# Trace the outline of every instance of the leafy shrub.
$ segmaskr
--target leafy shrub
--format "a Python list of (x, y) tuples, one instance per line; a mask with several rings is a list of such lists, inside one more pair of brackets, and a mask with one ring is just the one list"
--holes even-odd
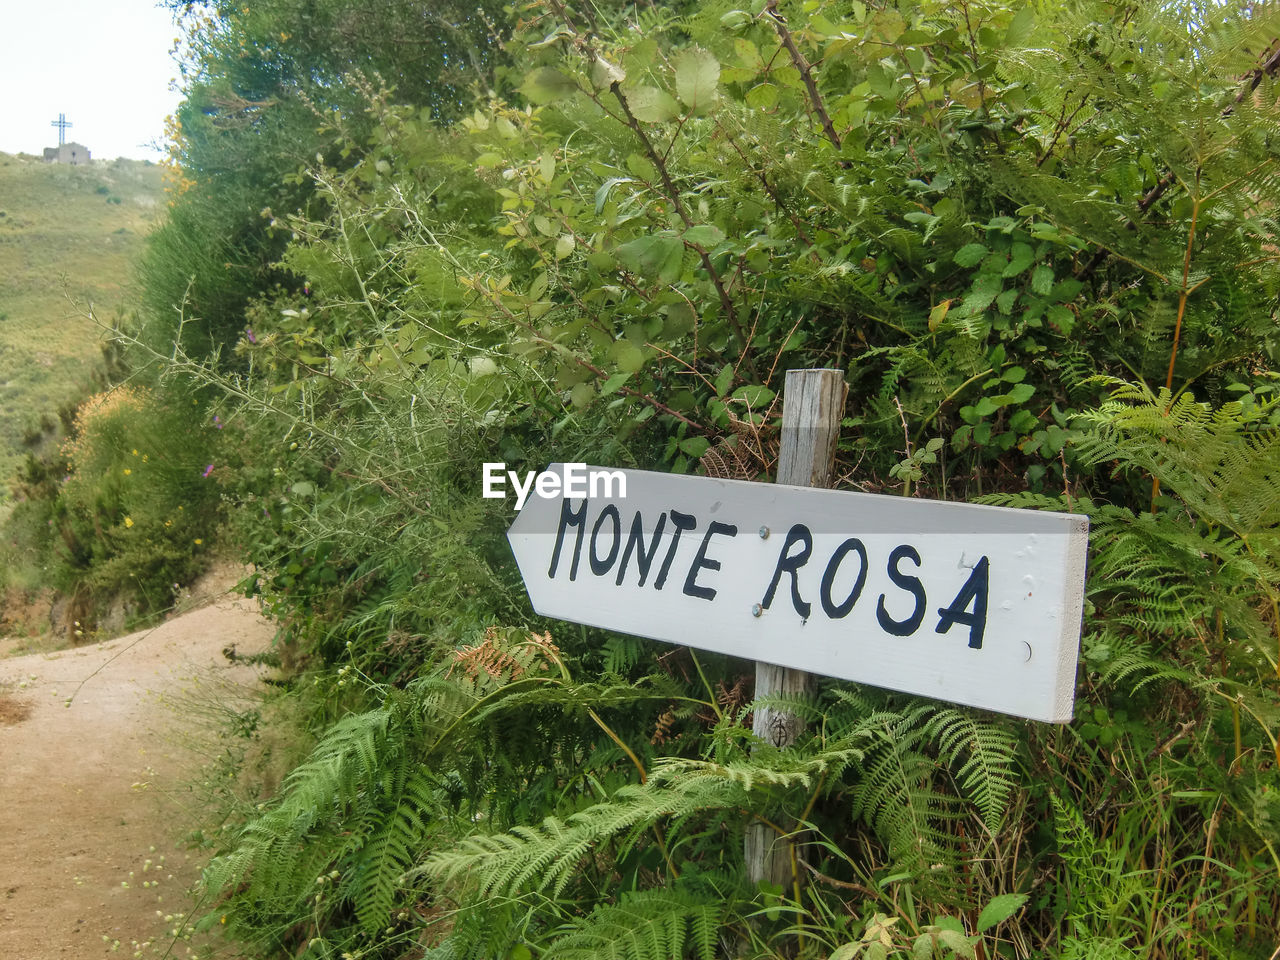
[[(520, 86), (483, 99), (453, 128), (371, 86), (359, 124), (336, 112), (326, 146), (288, 181), (314, 202), (266, 213), (260, 248), (283, 251), (246, 285), (212, 270), (234, 307), (167, 353), (172, 369), (223, 390), (246, 432), (232, 495), (258, 584), (331, 726), (276, 800), (231, 839), (207, 877), (229, 926), (270, 953), (511, 956), (599, 949), (626, 921), (642, 932), (618, 950), (747, 956), (973, 954), (980, 934), (995, 955), (1250, 956), (1272, 949), (1263, 918), (1280, 908), (1275, 829), (1277, 569), (1273, 558), (1277, 262), (1268, 252), (1278, 167), (1270, 136), (1274, 65), (1248, 38), (1274, 34), (1274, 12), (1099, 4), (1060, 8), (990, 4), (709, 8), (687, 18), (657, 7), (615, 21), (553, 2), (517, 27), (508, 45)], [(506, 517), (478, 497), (480, 461), (578, 460), (767, 478), (773, 467), (781, 370), (837, 365), (852, 385), (840, 469), (863, 489), (1084, 510), (1096, 521), (1077, 723), (1052, 729), (833, 684), (784, 706), (812, 720), (811, 736), (786, 755), (750, 741), (745, 665), (540, 622), (529, 612), (500, 535)], [(737, 839), (749, 819), (804, 833), (790, 890), (747, 888)], [(203, 362), (200, 336), (224, 344), (232, 330), (239, 375)], [(200, 238), (201, 206), (193, 201), (185, 230)]]
[(220, 507), (216, 479), (218, 441), (212, 422), (192, 431), (190, 410), (199, 407), (199, 397), (184, 391), (160, 391), (124, 385), (93, 396), (78, 408), (69, 437), (60, 449), (65, 470), (51, 513), (61, 541), (56, 558), (55, 583), (69, 593), (87, 593), (91, 607), (121, 595), (132, 598), (143, 616), (170, 607), (176, 584), (188, 582), (197, 570), (206, 542), (212, 539)]

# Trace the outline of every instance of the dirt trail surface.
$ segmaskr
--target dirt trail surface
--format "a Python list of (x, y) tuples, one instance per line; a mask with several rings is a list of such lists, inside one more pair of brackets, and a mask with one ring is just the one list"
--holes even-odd
[(151, 630), (93, 645), (0, 659), (0, 957), (33, 960), (112, 956), (161, 956), (172, 945), (171, 957), (187, 956), (187, 944), (172, 944), (165, 931), (182, 922), (163, 918), (192, 909), (185, 891), (197, 874), (197, 859), (176, 842), (193, 821), (178, 783), (193, 770), (188, 735), (197, 721), (180, 709), (192, 686), (208, 690), (228, 680), (252, 685), (255, 668), (229, 662), (222, 651), (234, 643), (241, 655), (265, 649), (273, 632), (247, 601), (224, 598), (172, 619)]

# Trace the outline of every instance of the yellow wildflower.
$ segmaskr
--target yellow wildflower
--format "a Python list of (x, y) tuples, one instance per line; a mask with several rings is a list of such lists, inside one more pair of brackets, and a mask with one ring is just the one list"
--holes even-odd
[(202, 545), (203, 542), (202, 538), (195, 538), (193, 542), (197, 545)]
[(123, 472), (126, 476), (131, 475), (131, 471), (132, 472), (130, 468), (125, 468)]
[(130, 528), (135, 524), (131, 517), (127, 516), (124, 519), (124, 524), (126, 528)]

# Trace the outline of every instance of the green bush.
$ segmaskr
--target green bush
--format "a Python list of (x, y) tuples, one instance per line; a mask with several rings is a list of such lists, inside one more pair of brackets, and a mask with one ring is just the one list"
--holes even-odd
[[(358, 125), (336, 114), (331, 142), (290, 181), (316, 202), (266, 221), (281, 258), (229, 316), (240, 374), (209, 368), (195, 347), (168, 347), (170, 370), (223, 390), (245, 438), (229, 485), (240, 533), (303, 686), (331, 725), (275, 801), (230, 838), (206, 877), (220, 907), (209, 919), (275, 955), (626, 956), (975, 956), (978, 936), (988, 956), (1258, 957), (1273, 949), (1265, 917), (1280, 911), (1275, 634), (1280, 627), (1280, 576), (1275, 565), (1277, 280), (1271, 212), (1280, 178), (1271, 132), (1274, 80), (1251, 37), (1275, 34), (1275, 13), (1176, 6), (940, 4), (709, 7), (688, 18), (654, 7), (617, 20), (551, 3), (510, 38), (521, 90), (480, 100), (456, 127), (439, 128), (422, 105), (373, 92)], [(556, 459), (770, 477), (782, 370), (841, 367), (851, 386), (838, 472), (866, 490), (1087, 510), (1095, 522), (1076, 722), (1049, 728), (835, 683), (784, 704), (812, 722), (793, 752), (751, 742), (749, 666), (538, 619), (529, 610), (501, 535), (507, 512), (478, 498), (481, 460), (534, 468)], [(746, 822), (801, 823), (805, 837), (790, 889), (748, 887), (739, 842)]]
[(122, 385), (94, 396), (78, 407), (70, 436), (60, 450), (66, 472), (48, 511), (58, 535), (53, 582), (65, 592), (82, 596), (89, 609), (100, 609), (105, 602), (120, 596), (132, 601), (141, 615), (153, 614), (171, 606), (177, 585), (189, 582), (199, 568), (203, 554), (215, 535), (220, 511), (217, 475), (220, 445), (216, 423), (199, 416), (200, 397), (183, 391), (162, 391)]

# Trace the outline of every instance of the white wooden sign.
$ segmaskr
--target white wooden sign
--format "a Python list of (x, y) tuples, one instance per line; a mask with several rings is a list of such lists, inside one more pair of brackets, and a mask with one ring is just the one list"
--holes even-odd
[[(1083, 598), (1088, 519), (1077, 515), (608, 468), (607, 473), (625, 476), (625, 497), (618, 482), (581, 498), (530, 496), (507, 535), (535, 610), (543, 615), (1053, 723), (1071, 720)], [(563, 489), (564, 464), (554, 464), (546, 471), (561, 479), (539, 484), (539, 490)]]

